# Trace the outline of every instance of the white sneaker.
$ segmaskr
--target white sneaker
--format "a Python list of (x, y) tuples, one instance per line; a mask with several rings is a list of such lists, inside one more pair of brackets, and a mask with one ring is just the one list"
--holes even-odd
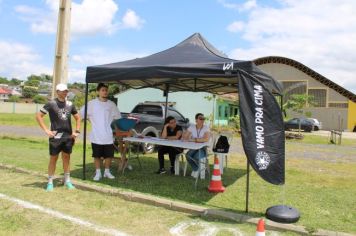
[(199, 174), (199, 171), (192, 171), (191, 176), (194, 178), (198, 178)]
[(95, 181), (99, 181), (102, 177), (102, 176), (101, 172), (97, 172), (94, 177), (93, 180)]
[(104, 172), (104, 177), (111, 179), (115, 179), (115, 175), (114, 177), (110, 172)]

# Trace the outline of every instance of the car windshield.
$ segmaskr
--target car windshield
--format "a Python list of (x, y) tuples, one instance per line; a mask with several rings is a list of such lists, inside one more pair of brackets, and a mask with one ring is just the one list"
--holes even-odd
[(307, 120), (315, 124), (319, 124), (319, 121), (318, 120), (313, 118), (310, 118)]

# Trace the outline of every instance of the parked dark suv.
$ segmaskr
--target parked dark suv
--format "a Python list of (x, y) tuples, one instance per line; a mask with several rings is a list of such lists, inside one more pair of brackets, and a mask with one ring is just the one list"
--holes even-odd
[[(161, 104), (146, 102), (144, 103), (140, 103), (136, 105), (130, 113), (121, 113), (123, 117), (131, 117), (137, 119), (138, 121), (133, 129), (135, 132), (144, 136), (159, 137), (164, 124), (165, 116), (165, 106)], [(173, 116), (176, 120), (178, 125), (185, 129), (189, 127), (189, 119), (185, 118), (182, 114), (173, 107), (167, 107), (167, 116)], [(143, 151), (146, 153), (150, 153), (154, 152), (155, 144), (142, 144)]]
[(289, 120), (284, 123), (285, 130), (299, 129), (299, 121), (300, 123), (300, 129), (305, 131), (306, 132), (311, 132), (314, 130), (314, 126), (312, 122), (305, 118), (294, 118)]

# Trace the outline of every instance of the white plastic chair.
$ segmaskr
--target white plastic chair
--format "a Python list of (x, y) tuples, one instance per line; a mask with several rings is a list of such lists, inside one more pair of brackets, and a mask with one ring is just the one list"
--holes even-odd
[[(207, 172), (210, 177), (209, 157), (212, 153), (211, 151), (214, 144), (215, 136), (214, 132), (213, 134), (212, 132), (210, 137), (207, 148), (207, 155), (204, 157), (199, 159), (198, 172), (199, 172), (198, 176), (195, 181), (195, 188), (197, 187), (197, 183), (199, 178), (201, 179), (205, 179), (205, 175)], [(184, 166), (183, 175), (186, 176), (187, 167), (188, 163), (186, 160), (184, 163)], [(183, 160), (184, 160), (185, 156), (186, 153), (184, 153), (178, 154), (182, 156)]]
[(184, 174), (185, 177), (186, 165), (185, 157), (186, 151), (186, 150), (183, 151), (183, 152), (176, 155), (174, 169), (175, 167), (175, 175), (179, 175), (180, 174), (180, 170), (182, 170)]

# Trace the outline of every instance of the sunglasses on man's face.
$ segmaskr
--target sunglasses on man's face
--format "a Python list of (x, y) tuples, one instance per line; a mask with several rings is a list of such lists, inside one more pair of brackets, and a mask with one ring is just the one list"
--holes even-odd
[(201, 120), (205, 120), (205, 118), (204, 117), (200, 117), (197, 119)]

